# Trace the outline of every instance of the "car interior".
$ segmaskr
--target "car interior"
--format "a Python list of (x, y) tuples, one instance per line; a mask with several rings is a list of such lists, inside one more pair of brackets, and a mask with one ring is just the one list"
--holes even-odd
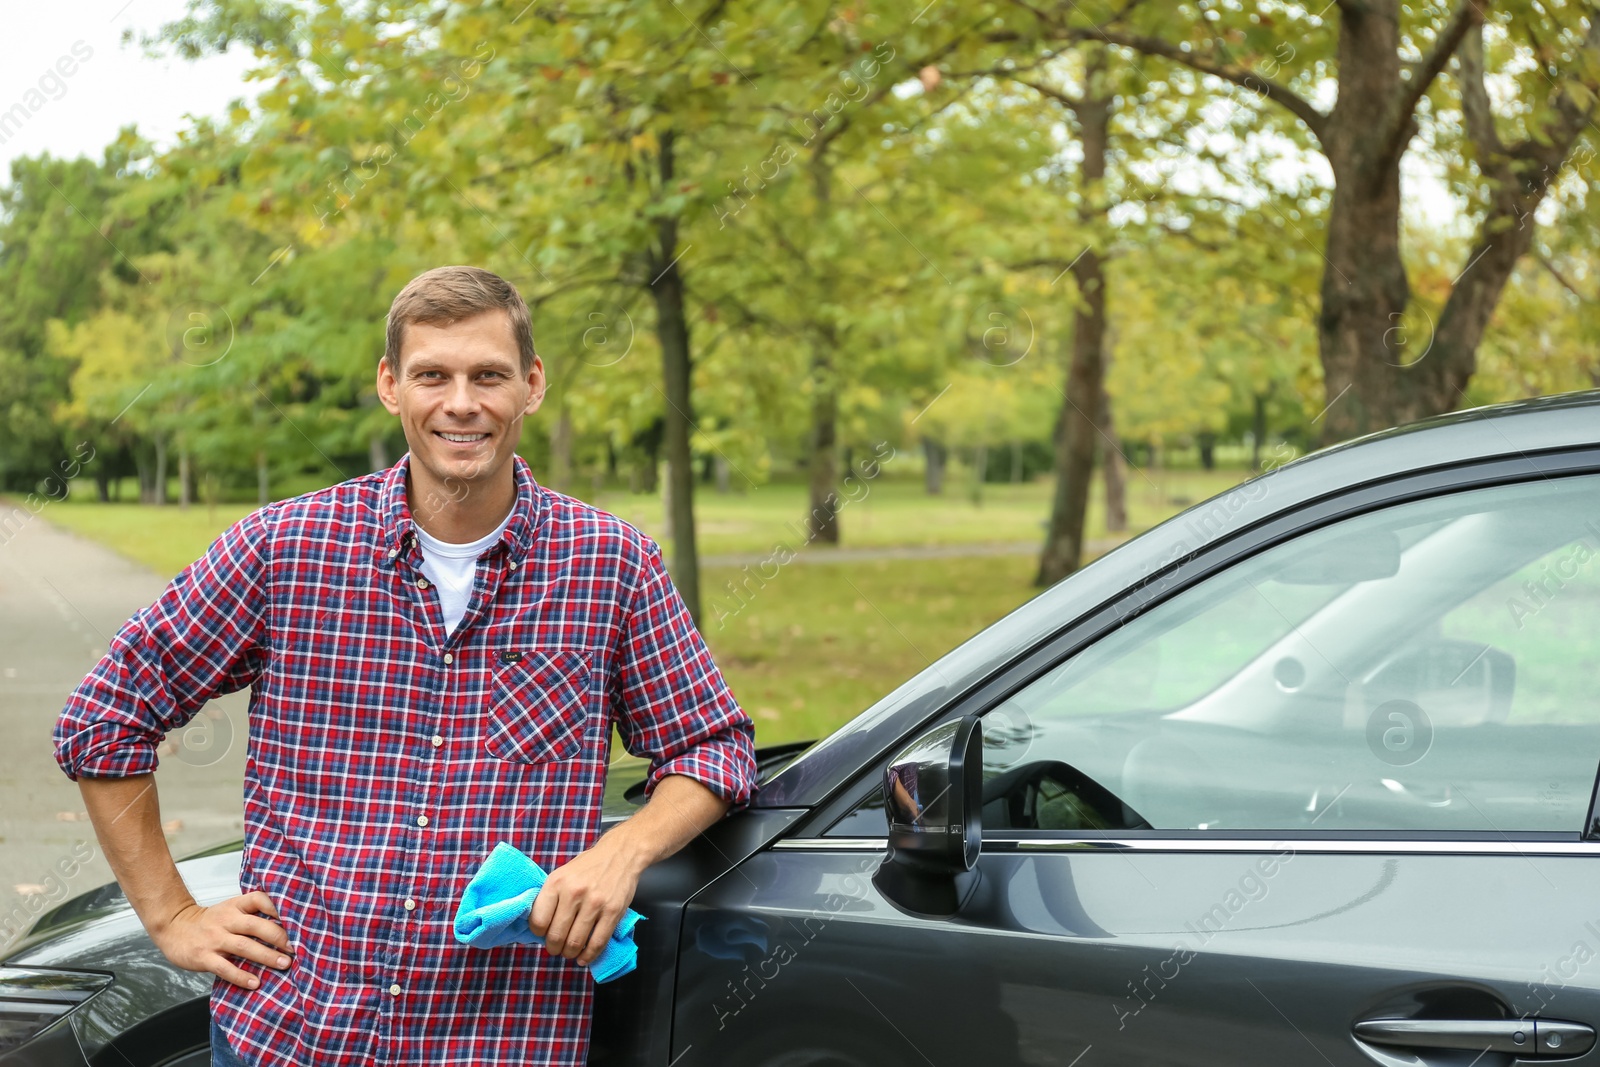
[[(1593, 626), (1600, 585), (1600, 478), (1581, 476), (1460, 492), (1343, 519), (1252, 556), (1149, 609), (1010, 697), (984, 717), (984, 831), (1299, 831), (1582, 834), (1600, 759), (1600, 710), (1594, 701), (1600, 657)], [(883, 830), (881, 806), (871, 797), (829, 833), (878, 836)]]

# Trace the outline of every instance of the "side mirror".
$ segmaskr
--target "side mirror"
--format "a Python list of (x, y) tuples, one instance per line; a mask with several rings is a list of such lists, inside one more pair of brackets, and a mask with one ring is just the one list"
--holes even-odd
[(888, 853), (872, 880), (887, 899), (912, 914), (943, 917), (954, 914), (975, 888), (978, 878), (976, 867), (982, 836), (982, 736), (978, 716), (972, 715), (932, 729), (897, 755), (887, 767), (882, 785), (888, 826)]

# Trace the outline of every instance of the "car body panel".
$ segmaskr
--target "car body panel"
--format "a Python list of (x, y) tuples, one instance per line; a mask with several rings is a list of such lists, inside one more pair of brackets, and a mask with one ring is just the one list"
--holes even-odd
[[(1369, 1067), (1375, 1060), (1350, 1035), (1355, 1020), (1383, 1014), (1394, 998), (1474, 994), (1508, 1012), (1600, 1020), (1600, 983), (1579, 964), (1600, 954), (1600, 847), (1590, 856), (1501, 853), (1424, 855), (1377, 852), (1299, 853), (1290, 844), (1261, 841), (1253, 853), (1072, 851), (1042, 857), (984, 849), (977, 892), (956, 918), (939, 920), (904, 914), (870, 879), (883, 854), (870, 848), (776, 848), (758, 855), (696, 899), (687, 913), (673, 1054), (682, 1064), (732, 1062), (758, 1067), (768, 1062), (894, 1065), (979, 1062), (996, 1067), (1083, 1063), (1151, 1067), (1230, 1067), (1242, 1063), (1330, 1063), (1340, 1067)], [(1540, 921), (1504, 906), (1517, 898), (1560, 902), (1548, 926), (1561, 948), (1544, 961), (1530, 958), (1530, 933)], [(790, 1012), (807, 1022), (800, 1036), (784, 1024)], [(1593, 1052), (1570, 1063), (1600, 1063)]]

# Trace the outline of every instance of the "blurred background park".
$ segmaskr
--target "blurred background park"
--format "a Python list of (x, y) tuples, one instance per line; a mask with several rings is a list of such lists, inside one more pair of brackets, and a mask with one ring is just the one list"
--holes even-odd
[[(1595, 94), (1600, 85), (1600, 17), (1578, 0), (1271, 2), (750, 0), (446, 3), (427, 0), (207, 0), (142, 23), (103, 10), (121, 43), (92, 43), (69, 24), (13, 45), (0, 136), (45, 147), (12, 156), (0, 197), (0, 480), (16, 524), (38, 517), (169, 578), (251, 508), (392, 464), (405, 442), (372, 390), (389, 301), (416, 272), (444, 263), (477, 263), (513, 279), (529, 303), (551, 390), (521, 446), (541, 482), (615, 512), (662, 541), (676, 581), (765, 742), (820, 736), (1049, 583), (1181, 509), (1317, 447), (1459, 408), (1599, 385)], [(115, 52), (160, 80), (224, 57), (240, 75), (236, 94), (185, 101), (186, 118), (155, 134), (133, 121), (89, 154), (49, 149), (53, 108), (75, 91), (111, 108), (117, 87), (84, 79)]]

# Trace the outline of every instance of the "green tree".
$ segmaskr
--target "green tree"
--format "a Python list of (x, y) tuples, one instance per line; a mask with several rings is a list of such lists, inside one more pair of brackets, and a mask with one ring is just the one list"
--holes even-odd
[[(1587, 5), (1550, 6), (1524, 0), (1497, 4), (1468, 0), (1447, 7), (1390, 0), (1335, 0), (1328, 10), (1205, 3), (1179, 11), (1142, 4), (1074, 3), (1028, 8), (988, 34), (990, 40), (1015, 45), (1024, 58), (1069, 42), (1097, 42), (1197, 71), (1254, 110), (1257, 100), (1293, 117), (1301, 145), (1325, 158), (1334, 183), (1326, 218), (1318, 327), (1327, 411), (1322, 436), (1334, 441), (1449, 409), (1458, 403), (1476, 366), (1476, 350), (1505, 284), (1535, 238), (1534, 218), (1589, 129), (1600, 72), (1600, 20)], [(1425, 347), (1395, 345), (1413, 299), (1401, 239), (1401, 169), (1407, 154), (1431, 143), (1459, 147), (1476, 233)], [(1497, 105), (1485, 85), (1489, 70), (1503, 90)]]

